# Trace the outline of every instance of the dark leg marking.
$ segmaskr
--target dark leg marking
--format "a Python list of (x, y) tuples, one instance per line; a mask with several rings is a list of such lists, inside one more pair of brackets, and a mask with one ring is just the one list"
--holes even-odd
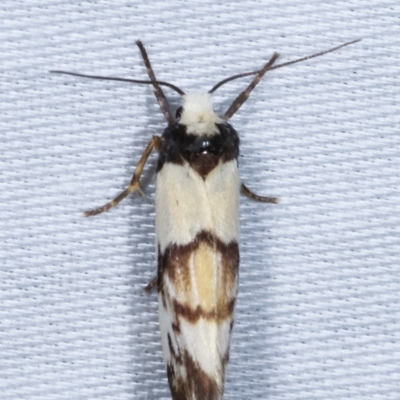
[(141, 175), (148, 158), (152, 152), (153, 148), (159, 151), (161, 144), (161, 137), (154, 136), (148, 144), (139, 161), (136, 168), (130, 184), (127, 189), (126, 189), (121, 193), (113, 200), (103, 206), (96, 209), (84, 212), (84, 217), (92, 216), (96, 215), (108, 210), (117, 205), (125, 198), (131, 193), (135, 191), (139, 191), (144, 197), (145, 195), (140, 187), (139, 183)]
[(147, 72), (152, 83), (154, 88), (154, 92), (157, 100), (164, 115), (168, 123), (171, 124), (175, 121), (169, 109), (168, 101), (167, 101), (166, 97), (157, 81), (153, 70), (146, 51), (142, 42), (139, 39), (136, 43), (139, 48), (147, 70)]
[(157, 286), (158, 280), (158, 276), (154, 277), (144, 289), (143, 288), (144, 293), (149, 294), (150, 294), (153, 289)]
[(251, 199), (255, 200), (256, 201), (268, 203), (275, 203), (275, 204), (279, 203), (279, 198), (269, 197), (260, 196), (254, 193), (243, 184), (242, 183), (241, 187), (243, 194), (244, 194)]
[(279, 53), (274, 53), (270, 60), (265, 65), (259, 72), (253, 80), (249, 85), (246, 90), (240, 93), (234, 101), (226, 112), (224, 116), (224, 120), (229, 120), (239, 109), (242, 105), (247, 99), (252, 91), (255, 87), (260, 81), (267, 71), (271, 69), (272, 66), (279, 56)]

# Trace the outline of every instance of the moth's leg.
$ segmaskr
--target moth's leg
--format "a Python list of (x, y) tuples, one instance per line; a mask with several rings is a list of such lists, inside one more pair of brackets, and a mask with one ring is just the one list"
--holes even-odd
[(140, 51), (147, 70), (148, 75), (153, 85), (155, 95), (161, 109), (168, 123), (171, 124), (175, 121), (169, 109), (168, 101), (167, 101), (166, 97), (156, 79), (155, 74), (152, 67), (145, 48), (142, 42), (139, 39), (136, 43)]
[(84, 217), (92, 216), (96, 215), (108, 210), (117, 205), (125, 198), (131, 193), (135, 191), (139, 191), (143, 196), (145, 195), (141, 188), (139, 184), (140, 178), (147, 160), (151, 153), (153, 149), (159, 152), (161, 144), (161, 138), (157, 136), (154, 136), (148, 144), (140, 159), (139, 163), (137, 165), (129, 186), (113, 200), (103, 206), (96, 209), (84, 212)]
[(144, 291), (147, 295), (148, 294), (157, 286), (158, 278), (157, 276), (153, 278), (148, 285), (144, 288)]
[(279, 202), (279, 198), (269, 197), (260, 196), (254, 193), (243, 184), (242, 183), (241, 187), (243, 194), (244, 194), (251, 199), (255, 200), (256, 201), (268, 203), (275, 203), (275, 204)]

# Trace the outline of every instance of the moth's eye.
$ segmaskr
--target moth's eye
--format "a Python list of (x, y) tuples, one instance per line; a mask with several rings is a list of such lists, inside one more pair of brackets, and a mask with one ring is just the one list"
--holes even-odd
[(176, 119), (179, 119), (181, 116), (183, 111), (183, 107), (182, 106), (180, 107), (176, 110)]

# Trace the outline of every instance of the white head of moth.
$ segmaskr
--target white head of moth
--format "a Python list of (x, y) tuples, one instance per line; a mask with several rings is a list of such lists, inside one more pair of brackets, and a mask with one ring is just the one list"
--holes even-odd
[[(104, 79), (152, 85), (161, 109), (168, 123), (161, 137), (154, 136), (147, 146), (137, 166), (129, 187), (112, 201), (97, 209), (85, 212), (86, 216), (96, 215), (115, 206), (131, 192), (140, 191), (139, 180), (146, 162), (153, 149), (159, 152), (156, 188), (156, 226), (158, 269), (157, 277), (147, 286), (146, 291), (157, 285), (159, 300), (159, 314), (163, 351), (172, 398), (176, 400), (219, 400), (223, 397), (226, 366), (229, 358), (229, 346), (233, 323), (233, 315), (237, 292), (239, 257), (239, 218), (238, 211), (240, 190), (249, 197), (258, 201), (276, 203), (276, 198), (258, 196), (241, 183), (238, 170), (239, 140), (237, 132), (227, 121), (235, 114), (267, 71), (323, 55), (358, 41), (356, 40), (307, 57), (273, 66), (279, 54), (274, 54), (262, 69), (229, 77), (216, 85), (206, 94), (186, 94), (179, 88), (169, 83), (157, 80), (143, 44), (138, 40), (137, 44), (142, 55), (150, 81), (85, 75), (59, 71), (54, 72), (97, 79)], [(211, 94), (228, 81), (252, 75), (256, 75), (246, 89), (240, 93), (222, 117), (214, 112), (211, 101)], [(178, 109), (174, 118), (171, 113), (161, 86), (169, 87), (183, 96), (183, 106)]]
[(179, 122), (186, 127), (186, 131), (188, 134), (210, 136), (220, 133), (219, 132), (216, 124), (221, 124), (225, 121), (219, 117), (214, 111), (211, 99), (211, 93), (189, 93), (182, 96), (184, 101), (183, 107)]

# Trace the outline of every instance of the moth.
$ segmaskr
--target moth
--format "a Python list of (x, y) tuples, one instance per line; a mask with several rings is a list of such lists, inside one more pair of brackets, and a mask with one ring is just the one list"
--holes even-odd
[[(140, 158), (129, 186), (112, 201), (99, 208), (85, 212), (84, 216), (93, 216), (113, 208), (132, 192), (141, 191), (140, 178), (148, 158), (154, 149), (159, 153), (156, 175), (156, 209), (157, 277), (145, 288), (148, 292), (154, 287), (158, 288), (159, 318), (163, 351), (172, 398), (176, 400), (222, 400), (232, 331), (234, 311), (238, 288), (239, 248), (239, 201), (240, 191), (253, 200), (269, 203), (278, 203), (276, 198), (259, 196), (246, 187), (240, 180), (238, 167), (239, 145), (239, 136), (229, 121), (245, 102), (252, 91), (268, 71), (323, 55), (357, 42), (356, 40), (316, 54), (274, 66), (279, 54), (275, 53), (260, 70), (235, 75), (221, 81), (206, 93), (185, 93), (173, 84), (157, 80), (142, 41), (137, 41), (150, 80), (138, 80), (88, 75), (61, 71), (50, 71), (81, 77), (112, 80), (142, 84), (151, 84), (167, 125), (161, 136), (153, 136)], [(230, 81), (255, 75), (246, 89), (237, 96), (223, 116), (216, 115), (210, 97), (218, 88)], [(183, 104), (173, 117), (162, 87), (168, 87), (182, 96)]]

